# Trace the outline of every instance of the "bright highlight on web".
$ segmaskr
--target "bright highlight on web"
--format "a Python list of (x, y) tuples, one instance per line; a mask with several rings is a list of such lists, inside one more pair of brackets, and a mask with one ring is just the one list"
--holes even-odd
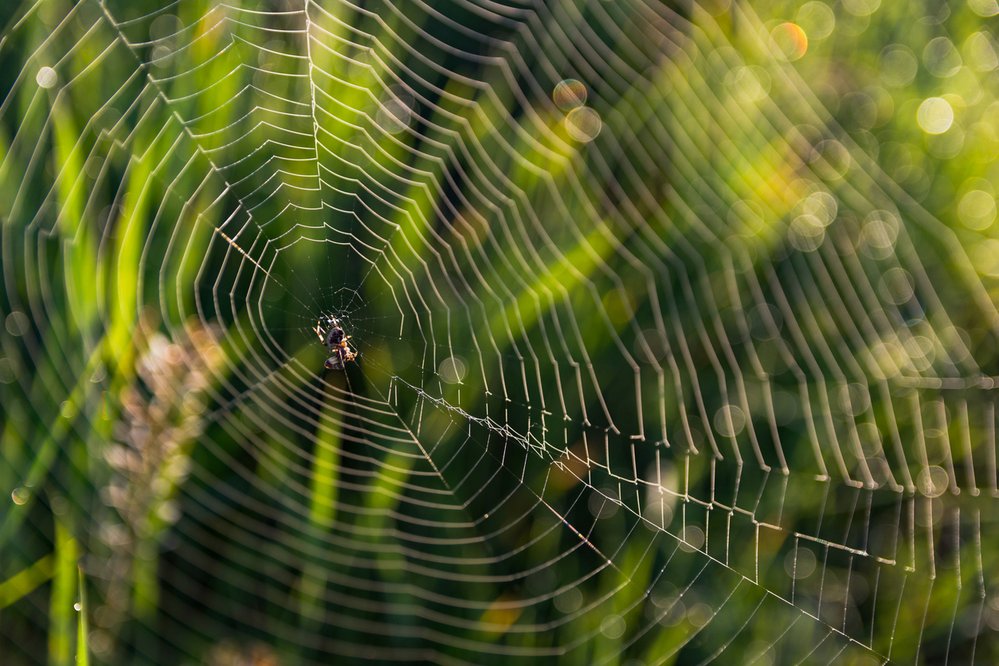
[(25, 0), (0, 7), (0, 310), (5, 328), (0, 359), (0, 655), (14, 663), (301, 664), (367, 659), (382, 663), (751, 664), (996, 663), (999, 659), (999, 498), (996, 437), (999, 361), (999, 227), (996, 223), (999, 87), (995, 0), (918, 5), (867, 0), (788, 2), (255, 0)]

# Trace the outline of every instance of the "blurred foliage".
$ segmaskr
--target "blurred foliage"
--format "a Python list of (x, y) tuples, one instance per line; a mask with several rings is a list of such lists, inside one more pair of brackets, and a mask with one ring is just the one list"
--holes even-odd
[[(999, 549), (995, 545), (995, 376), (999, 374), (999, 233), (995, 224), (999, 144), (999, 61), (993, 0), (918, 5), (867, 0), (749, 3), (552, 2), (491, 15), (470, 3), (245, 3), (48, 0), (0, 7), (0, 246), (3, 251), (0, 478), (0, 644), (3, 663), (159, 663), (266, 664), (328, 663), (335, 655), (369, 653), (377, 660), (495, 663), (518, 659), (572, 663), (822, 662), (997, 662)], [(341, 317), (362, 357), (347, 373), (319, 376), (325, 352), (311, 331), (319, 314)]]

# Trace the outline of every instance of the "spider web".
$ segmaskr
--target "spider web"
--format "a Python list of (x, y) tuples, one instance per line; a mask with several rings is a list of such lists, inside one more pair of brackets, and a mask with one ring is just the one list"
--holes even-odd
[[(441, 663), (501, 663), (512, 658), (573, 663), (868, 663), (996, 660), (999, 628), (992, 502), (997, 497), (995, 364), (999, 315), (981, 257), (988, 232), (970, 236), (918, 201), (926, 173), (882, 173), (872, 132), (851, 130), (796, 67), (801, 28), (738, 3), (499, 3), (487, 1), (145, 3), (91, 0), (12, 7), (3, 38), (2, 166), (4, 443), (0, 476), (13, 501), (0, 517), (1, 580), (25, 570), (68, 529), (79, 544), (82, 574), (90, 591), (89, 649), (102, 660), (230, 663), (236, 657), (322, 663), (339, 656)], [(345, 372), (328, 372), (312, 329), (325, 314), (339, 318), (360, 356)], [(873, 14), (810, 2), (813, 50), (829, 21), (847, 33)], [(49, 597), (42, 594), (11, 605), (10, 617), (47, 620)], [(979, 72), (995, 70), (994, 40), (983, 30), (966, 42), (981, 53)], [(869, 89), (852, 109), (885, 102)], [(25, 645), (12, 648), (25, 662), (39, 657)]]

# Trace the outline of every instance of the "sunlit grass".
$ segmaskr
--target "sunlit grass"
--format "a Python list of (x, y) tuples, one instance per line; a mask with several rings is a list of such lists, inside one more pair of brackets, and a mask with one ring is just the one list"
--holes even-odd
[[(980, 516), (977, 539), (991, 535), (988, 410), (997, 357), (996, 165), (999, 137), (996, 45), (981, 1), (912, 19), (912, 6), (852, 1), (770, 4), (759, 18), (737, 3), (710, 2), (672, 20), (655, 49), (617, 33), (605, 37), (615, 58), (574, 73), (566, 37), (521, 47), (530, 61), (471, 58), (480, 41), (434, 52), (425, 32), (446, 29), (413, 7), (383, 16), (315, 3), (304, 35), (291, 18), (187, 2), (155, 24), (148, 2), (53, 2), (17, 9), (0, 46), (5, 101), (0, 109), (0, 230), (4, 253), (0, 484), (0, 613), (11, 620), (0, 641), (26, 636), (16, 659), (62, 664), (148, 659), (225, 661), (255, 655), (281, 663), (329, 656), (323, 633), (344, 620), (343, 643), (368, 641), (372, 626), (399, 628), (380, 648), (439, 649), (466, 660), (477, 645), (553, 658), (568, 644), (579, 663), (700, 659), (716, 654), (723, 661), (766, 654), (778, 640), (771, 618), (815, 626), (817, 656), (870, 657), (844, 634), (904, 661), (970, 650), (977, 580), (957, 569), (924, 579), (943, 528), (934, 513)], [(854, 544), (857, 488), (872, 490), (867, 528), (905, 510), (928, 543), (878, 551), (899, 575), (879, 589), (925, 602), (900, 605), (890, 631), (866, 623), (889, 614), (868, 595), (831, 620), (821, 594), (847, 596), (854, 564), (814, 545), (849, 545), (858, 560), (881, 545)], [(342, 286), (362, 297), (356, 332), (360, 361), (312, 397), (323, 355), (307, 331)], [(593, 13), (537, 14), (567, 35), (625, 4)], [(955, 542), (959, 563), (979, 558), (988, 572), (999, 555), (987, 540)], [(667, 478), (661, 498), (636, 481), (645, 474)], [(895, 316), (920, 293), (934, 296), (906, 319)], [(857, 274), (836, 273), (842, 256), (857, 257)], [(614, 73), (633, 60), (642, 64), (637, 80)], [(942, 495), (956, 477), (976, 493)], [(432, 566), (453, 567), (454, 582), (429, 576)], [(813, 637), (803, 629), (787, 640), (798, 649)], [(995, 657), (995, 645), (978, 645), (980, 659)], [(452, 617), (442, 599), (461, 600)]]

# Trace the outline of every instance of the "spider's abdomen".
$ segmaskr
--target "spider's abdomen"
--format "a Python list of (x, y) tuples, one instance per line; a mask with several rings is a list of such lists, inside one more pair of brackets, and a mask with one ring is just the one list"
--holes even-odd
[(331, 347), (339, 345), (344, 338), (344, 331), (338, 327), (333, 327), (328, 333), (326, 339), (326, 346)]

